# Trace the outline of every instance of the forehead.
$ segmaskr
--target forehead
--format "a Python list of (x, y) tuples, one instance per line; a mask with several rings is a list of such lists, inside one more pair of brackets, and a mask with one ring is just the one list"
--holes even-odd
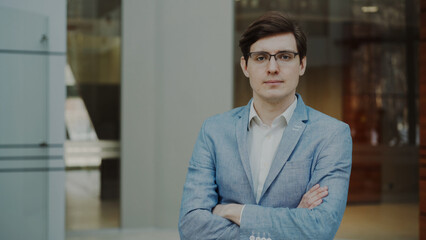
[(250, 52), (263, 51), (274, 53), (278, 51), (282, 51), (284, 50), (297, 52), (297, 46), (295, 38), (293, 34), (294, 33), (284, 33), (280, 34), (274, 35), (259, 39), (259, 40), (252, 44), (250, 48)]

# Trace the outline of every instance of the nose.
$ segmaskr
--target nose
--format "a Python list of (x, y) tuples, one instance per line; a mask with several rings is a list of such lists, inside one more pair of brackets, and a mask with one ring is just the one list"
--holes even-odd
[(274, 56), (271, 56), (271, 57), (268, 63), (267, 68), (268, 74), (277, 74), (279, 71), (279, 67), (277, 62)]

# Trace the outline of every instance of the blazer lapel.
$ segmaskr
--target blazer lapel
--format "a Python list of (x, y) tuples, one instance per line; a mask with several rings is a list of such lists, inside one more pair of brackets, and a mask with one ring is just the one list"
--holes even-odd
[(267, 178), (266, 178), (262, 193), (259, 202), (261, 199), (272, 183), (284, 166), (297, 144), (301, 136), (305, 129), (308, 118), (306, 110), (306, 106), (303, 101), (301, 97), (297, 94), (298, 100), (296, 108), (292, 116), (290, 121), (285, 129), (274, 159), (271, 165)]
[(251, 100), (247, 106), (245, 106), (238, 117), (236, 124), (236, 134), (238, 146), (238, 149), (240, 154), (240, 158), (243, 166), (251, 187), (252, 190), (253, 188), (253, 183), (250, 165), (250, 163), (248, 151), (248, 120), (250, 108)]

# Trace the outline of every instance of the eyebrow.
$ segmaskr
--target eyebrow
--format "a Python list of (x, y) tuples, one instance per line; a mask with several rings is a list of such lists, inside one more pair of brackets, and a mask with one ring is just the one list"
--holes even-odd
[[(281, 52), (288, 52), (297, 53), (297, 50), (279, 50), (275, 52), (275, 54)], [(251, 51), (254, 52), (262, 52), (266, 53), (271, 54), (271, 52), (263, 50), (259, 51)]]

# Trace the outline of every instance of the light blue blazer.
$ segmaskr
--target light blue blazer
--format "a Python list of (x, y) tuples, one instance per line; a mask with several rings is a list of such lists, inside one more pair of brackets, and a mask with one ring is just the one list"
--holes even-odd
[[(346, 205), (352, 157), (352, 140), (348, 125), (306, 106), (298, 93), (297, 106), (289, 123), (284, 132), (276, 154), (265, 182), (259, 203), (256, 203), (250, 167), (248, 139), (250, 104), (207, 119), (203, 124), (194, 148), (193, 154), (190, 161), (182, 198), (179, 222), (179, 231), (181, 239), (195, 239), (199, 240), (216, 239), (235, 239), (248, 240), (251, 236), (278, 239), (316, 239), (333, 239), (342, 219)], [(321, 205), (311, 210), (297, 207), (303, 195), (317, 183), (329, 187), (329, 193)], [(212, 209), (218, 204), (228, 203), (245, 204), (239, 226), (224, 218), (212, 214)]]

